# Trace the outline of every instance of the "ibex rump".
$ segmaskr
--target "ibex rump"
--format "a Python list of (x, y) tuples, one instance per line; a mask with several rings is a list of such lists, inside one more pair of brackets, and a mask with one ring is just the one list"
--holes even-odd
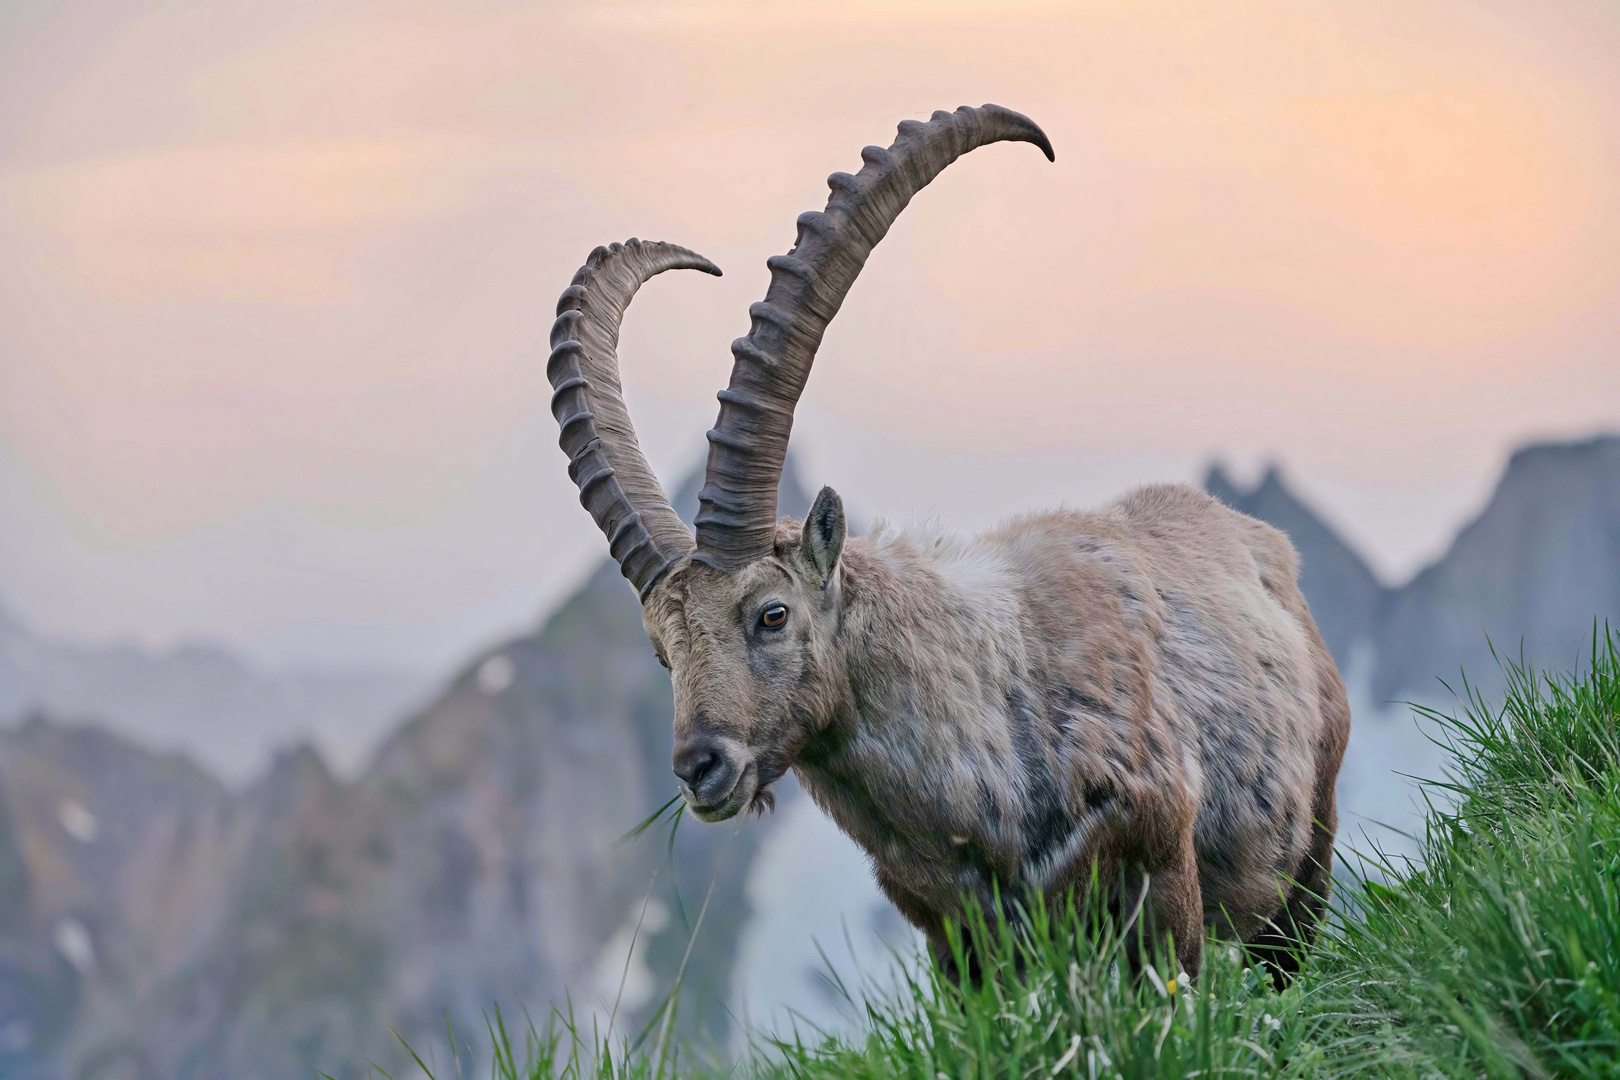
[(1297, 558), (1286, 536), (1185, 486), (1149, 486), (1100, 511), (1035, 514), (976, 537), (887, 528), (849, 539), (839, 496), (823, 488), (804, 523), (776, 519), (775, 496), (795, 407), (822, 335), (872, 249), (912, 196), (960, 154), (996, 140), (1030, 141), (1052, 156), (1045, 135), (1024, 116), (989, 105), (902, 124), (891, 148), (867, 147), (860, 175), (833, 174), (827, 211), (802, 215), (795, 249), (769, 261), (773, 282), (742, 340), (714, 430), (695, 539), (673, 511), (640, 452), (622, 399), (615, 351), (619, 319), (639, 284), (667, 268), (718, 269), (685, 248), (634, 241), (595, 251), (561, 299), (548, 372), (572, 476), (643, 604), (645, 627), (675, 686), (675, 771), (692, 812), (712, 821), (770, 802), (769, 785), (792, 768), (815, 800), (871, 855), (882, 890), (943, 951), (945, 919), (962, 914), (964, 897), (1061, 892), (1087, 884), (1096, 865), (1106, 881), (1140, 873), (1153, 932), (1172, 935), (1182, 967), (1196, 975), (1204, 927), (1262, 949), (1282, 979), (1311, 935), (1328, 891), (1335, 820), (1334, 784), (1350, 726), (1344, 688), (1297, 587)]

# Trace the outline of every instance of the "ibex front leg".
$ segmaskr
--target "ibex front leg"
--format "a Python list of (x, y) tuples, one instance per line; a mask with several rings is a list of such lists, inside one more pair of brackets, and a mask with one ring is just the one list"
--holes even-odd
[[(1196, 856), (1191, 832), (1188, 828), (1175, 861), (1150, 876), (1143, 915), (1145, 933), (1142, 938), (1157, 948), (1168, 939), (1172, 940), (1180, 970), (1195, 978), (1199, 972), (1204, 931), (1201, 894)], [(1138, 938), (1133, 933), (1126, 946), (1134, 950)]]

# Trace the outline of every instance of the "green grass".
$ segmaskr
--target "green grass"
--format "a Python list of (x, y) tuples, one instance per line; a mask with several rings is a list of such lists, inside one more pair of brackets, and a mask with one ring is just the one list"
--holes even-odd
[[(898, 967), (898, 984), (865, 1004), (866, 1031), (857, 1038), (760, 1042), (756, 1057), (733, 1071), (768, 1078), (914, 1077), (920, 1080), (1057, 1077), (1130, 1078), (1169, 1076), (1299, 1078), (1620, 1077), (1620, 634), (1595, 636), (1589, 669), (1577, 675), (1545, 677), (1509, 663), (1504, 701), (1494, 706), (1465, 685), (1456, 716), (1423, 711), (1455, 755), (1448, 776), (1429, 785), (1431, 804), (1418, 856), (1384, 864), (1377, 880), (1341, 880), (1339, 905), (1296, 983), (1281, 994), (1230, 945), (1210, 940), (1198, 984), (1189, 988), (1164, 956), (1138, 980), (1121, 970), (1119, 943), (1110, 926), (1072, 910), (1033, 920), (1020, 933), (981, 921), (967, 929), (991, 975), (962, 987), (929, 965)], [(515, 1040), (499, 1025), (490, 1026), (498, 1080), (649, 1078), (703, 1073), (650, 1037), (609, 1048), (557, 1018), (543, 1030), (529, 1024)]]

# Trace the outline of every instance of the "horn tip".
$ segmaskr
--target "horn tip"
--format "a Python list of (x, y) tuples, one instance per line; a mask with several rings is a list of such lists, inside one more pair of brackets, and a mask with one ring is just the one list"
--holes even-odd
[(659, 247), (676, 256), (682, 261), (675, 264), (678, 268), (694, 269), (718, 277), (723, 276), (722, 270), (715, 263), (699, 253), (689, 248), (674, 244), (660, 243)]
[(1049, 139), (1039, 125), (1022, 113), (995, 104), (987, 103), (975, 111), (994, 116), (1011, 127), (1016, 134), (1010, 136), (1016, 140), (1029, 142), (1041, 150), (1049, 162), (1055, 162), (1055, 154)]

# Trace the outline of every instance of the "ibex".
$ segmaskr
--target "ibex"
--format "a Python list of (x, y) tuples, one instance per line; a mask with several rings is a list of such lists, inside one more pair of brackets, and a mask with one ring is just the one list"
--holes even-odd
[(1156, 935), (1171, 935), (1181, 967), (1196, 975), (1205, 929), (1265, 951), (1281, 984), (1312, 937), (1330, 886), (1336, 781), (1350, 721), (1343, 684), (1297, 586), (1298, 558), (1285, 535), (1184, 485), (1147, 486), (1100, 510), (1036, 513), (970, 538), (932, 529), (877, 528), (869, 537), (848, 537), (840, 496), (823, 487), (803, 523), (776, 517), (776, 494), (795, 410), (821, 339), (871, 252), (912, 197), (962, 154), (1000, 140), (1032, 143), (1055, 161), (1047, 136), (1025, 116), (991, 104), (902, 123), (890, 148), (866, 147), (859, 174), (833, 173), (826, 210), (801, 215), (794, 248), (768, 260), (772, 283), (740, 340), (710, 444), (694, 537), (672, 508), (640, 450), (622, 396), (616, 349), (621, 316), (639, 285), (672, 268), (721, 271), (690, 249), (635, 240), (594, 250), (559, 302), (547, 371), (571, 477), (643, 605), (644, 626), (674, 685), (674, 771), (689, 810), (707, 822), (771, 804), (770, 785), (792, 768), (815, 801), (870, 854), (881, 889), (943, 955), (946, 919), (961, 917), (967, 896), (989, 905), (1014, 892), (1051, 896), (1112, 880), (1115, 911), (1134, 903)]

